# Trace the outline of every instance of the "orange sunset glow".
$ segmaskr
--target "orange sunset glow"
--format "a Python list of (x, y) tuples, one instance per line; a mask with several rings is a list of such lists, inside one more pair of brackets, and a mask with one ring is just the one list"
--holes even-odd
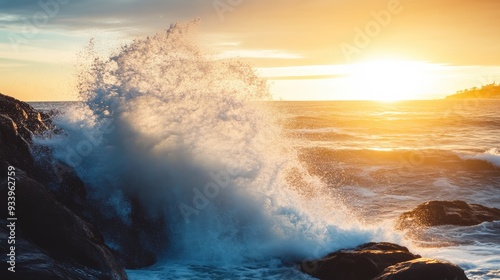
[(0, 245), (0, 280), (157, 280), (161, 279), (352, 280), (500, 280), (500, 0), (0, 0), (0, 201)]
[[(500, 58), (497, 52), (500, 40), (494, 27), (500, 24), (498, 14), (500, 2), (492, 0), (470, 1), (430, 1), (388, 0), (366, 1), (264, 1), (260, 0), (224, 1), (153, 1), (147, 5), (133, 1), (118, 4), (111, 1), (89, 3), (77, 0), (56, 2), (58, 6), (22, 5), (17, 2), (2, 2), (0, 13), (0, 90), (24, 100), (73, 100), (77, 98), (76, 83), (78, 53), (82, 52), (91, 38), (101, 43), (102, 53), (111, 53), (121, 44), (143, 35), (148, 35), (166, 28), (174, 21), (186, 22), (196, 18), (201, 18), (199, 30), (202, 42), (208, 46), (216, 57), (236, 57), (246, 61), (260, 71), (262, 77), (267, 78), (274, 98), (288, 100), (383, 99), (437, 99), (461, 89), (480, 85), (500, 79)], [(46, 13), (39, 20), (34, 16), (37, 12)]]

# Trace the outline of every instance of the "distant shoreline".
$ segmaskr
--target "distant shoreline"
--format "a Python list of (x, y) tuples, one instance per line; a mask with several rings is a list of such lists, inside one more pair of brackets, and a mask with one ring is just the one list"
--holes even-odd
[(459, 91), (455, 94), (447, 96), (445, 99), (489, 99), (487, 100), (494, 99), (500, 99), (500, 86), (495, 83), (485, 85), (480, 88), (475, 87), (468, 89)]

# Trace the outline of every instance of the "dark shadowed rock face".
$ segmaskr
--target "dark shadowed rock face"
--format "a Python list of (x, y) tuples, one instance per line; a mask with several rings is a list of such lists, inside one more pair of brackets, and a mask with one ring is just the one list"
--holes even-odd
[(418, 226), (433, 226), (446, 225), (469, 226), (476, 225), (485, 222), (490, 222), (496, 220), (500, 220), (500, 209), (495, 208), (491, 208), (476, 204), (467, 204), (465, 201), (432, 201), (419, 205), (413, 210), (402, 214), (399, 218), (397, 224), (397, 229), (403, 229)]
[(56, 260), (49, 256), (47, 252), (37, 246), (32, 242), (26, 239), (23, 232), (20, 228), (16, 228), (16, 260), (15, 273), (7, 272), (8, 264), (8, 258), (6, 254), (10, 251), (9, 245), (5, 241), (8, 237), (7, 221), (0, 218), (0, 251), (3, 253), (0, 256), (0, 279), (19, 280), (27, 280), (31, 279), (42, 280), (101, 280), (112, 279), (110, 275), (99, 270), (94, 269), (74, 263), (62, 262)]
[[(72, 167), (54, 158), (52, 150), (48, 147), (33, 144), (32, 137), (42, 135), (49, 137), (53, 134), (63, 133), (56, 127), (52, 123), (50, 114), (39, 113), (28, 104), (7, 96), (0, 94), (0, 172), (0, 183), (7, 177), (7, 167), (11, 165), (24, 172), (26, 179), (31, 179), (50, 192), (57, 203), (66, 207), (73, 215), (66, 215), (60, 226), (72, 226), (76, 220), (82, 218), (98, 226), (100, 231), (105, 234), (107, 241), (116, 245), (113, 252), (119, 264), (128, 268), (137, 268), (149, 266), (156, 262), (156, 257), (154, 253), (164, 247), (167, 242), (163, 218), (149, 219), (144, 207), (133, 196), (127, 197), (132, 207), (132, 223), (126, 223), (117, 217), (109, 218), (103, 210), (99, 202), (88, 199), (85, 185)], [(55, 240), (53, 235), (41, 231), (39, 235), (30, 236), (36, 245), (44, 247), (43, 243), (50, 247), (49, 243)], [(38, 231), (38, 226), (47, 227), (49, 226), (40, 224), (37, 219), (32, 219), (24, 224), (28, 233)], [(53, 215), (59, 216), (58, 210), (51, 209)], [(31, 206), (23, 210), (32, 211), (37, 211)], [(70, 252), (59, 252), (62, 256)], [(75, 254), (85, 254), (75, 250)], [(57, 251), (62, 248), (49, 248)], [(32, 216), (37, 213), (25, 213)], [(76, 260), (75, 264), (83, 260)]]
[[(16, 228), (22, 231), (25, 238), (33, 243), (26, 245), (26, 248), (40, 248), (56, 266), (76, 269), (83, 267), (100, 275), (100, 279), (127, 279), (125, 271), (105, 244), (101, 235), (92, 225), (84, 221), (57, 200), (51, 192), (45, 187), (25, 176), (22, 172), (18, 170), (16, 176), (16, 216), (18, 220)], [(4, 179), (0, 184), (0, 197), (6, 202), (7, 190), (7, 183)], [(23, 251), (22, 254), (27, 254), (36, 258), (37, 252)], [(4, 210), (0, 214), (0, 219), (6, 220), (7, 216)], [(6, 240), (0, 241), (7, 244)], [(29, 261), (36, 261), (35, 258)]]
[[(7, 170), (10, 165), (15, 167), (16, 218), (16, 234), (19, 238), (16, 242), (17, 257), (16, 274), (7, 274), (6, 260), (7, 242), (8, 235), (4, 226), (7, 222), (7, 208), (0, 212), (0, 223), (3, 227), (0, 231), (1, 263), (0, 279), (81, 279), (118, 280), (127, 279), (123, 266), (105, 244), (101, 235), (94, 226), (81, 219), (74, 211), (82, 210), (85, 193), (84, 185), (71, 168), (63, 163), (55, 164), (47, 153), (47, 162), (42, 164), (36, 162), (32, 155), (32, 137), (47, 132), (52, 128), (49, 118), (44, 117), (29, 105), (10, 97), (0, 94), (0, 201), (7, 201)], [(51, 189), (46, 187), (52, 185)]]
[(305, 262), (301, 263), (301, 270), (306, 273), (314, 277), (325, 280), (370, 280), (382, 272), (385, 268), (398, 263), (414, 259), (421, 257), (413, 254), (405, 247), (390, 243), (367, 243), (356, 248), (348, 250), (341, 250), (330, 254), (318, 260)]
[(157, 260), (156, 256), (153, 251), (157, 252), (164, 248), (167, 241), (165, 233), (165, 226), (163, 217), (160, 216), (155, 219), (151, 219), (150, 216), (144, 209), (138, 200), (129, 196), (129, 201), (132, 209), (131, 218), (131, 223), (127, 225), (122, 220), (116, 217), (101, 222), (106, 224), (102, 228), (103, 232), (111, 242), (120, 246), (115, 251), (121, 263), (128, 269), (136, 269), (153, 265)]
[[(52, 157), (51, 151), (46, 147), (32, 146), (32, 139), (33, 136), (45, 133), (52, 133), (55, 128), (52, 124), (50, 116), (38, 112), (28, 104), (15, 99), (11, 97), (0, 94), (0, 167), (3, 171), (8, 165), (12, 165), (22, 170), (31, 178), (55, 191), (55, 195), (67, 206), (74, 210), (78, 210), (82, 208), (82, 200), (86, 194), (84, 184), (75, 173), (73, 169), (61, 162), (55, 161)], [(6, 175), (0, 172), (0, 179)], [(33, 154), (39, 155), (35, 161)]]
[[(0, 167), (7, 167), (7, 162), (20, 168), (27, 170), (34, 170), (34, 165), (33, 158), (30, 151), (28, 142), (19, 134), (18, 125), (7, 115), (0, 114)], [(6, 176), (3, 173), (1, 176)]]
[(450, 263), (431, 259), (419, 258), (391, 266), (385, 269), (382, 274), (372, 280), (450, 280), (468, 280), (463, 270), (459, 267)]
[[(25, 171), (30, 177), (38, 180), (45, 173), (35, 163), (32, 153), (32, 136), (39, 135), (53, 130), (53, 126), (50, 117), (44, 115), (38, 112), (28, 104), (15, 99), (11, 97), (0, 94), (0, 168), (4, 168), (10, 164)], [(0, 179), (6, 175), (0, 173)]]

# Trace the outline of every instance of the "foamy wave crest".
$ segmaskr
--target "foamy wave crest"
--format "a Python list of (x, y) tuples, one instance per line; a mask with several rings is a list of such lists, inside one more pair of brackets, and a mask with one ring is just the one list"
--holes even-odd
[(468, 160), (479, 160), (488, 162), (497, 167), (500, 167), (500, 153), (497, 148), (493, 148), (481, 154), (462, 154), (459, 156), (463, 159)]
[[(81, 73), (80, 93), (87, 106), (59, 116), (58, 123), (67, 133), (46, 142), (54, 147), (56, 157), (74, 166), (89, 188), (93, 198), (103, 204), (103, 210), (120, 217), (126, 222), (131, 218), (129, 197), (136, 197), (151, 216), (165, 218), (169, 239), (168, 256), (181, 260), (232, 263), (250, 259), (263, 260), (279, 257), (316, 257), (335, 249), (357, 245), (373, 238), (372, 233), (361, 228), (339, 199), (316, 178), (309, 176), (298, 160), (274, 119), (276, 113), (262, 101), (270, 99), (265, 81), (256, 76), (251, 67), (234, 60), (217, 60), (197, 48), (190, 30), (196, 24), (174, 25), (168, 30), (124, 46), (117, 54), (105, 59), (98, 58), (90, 48), (87, 56), (93, 58), (89, 70)], [(94, 139), (82, 147), (82, 139)]]

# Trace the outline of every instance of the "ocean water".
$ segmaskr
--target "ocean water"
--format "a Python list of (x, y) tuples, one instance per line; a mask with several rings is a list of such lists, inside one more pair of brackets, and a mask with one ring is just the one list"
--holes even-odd
[[(126, 271), (131, 279), (311, 279), (299, 272), (296, 264), (303, 260), (317, 258), (338, 249), (353, 247), (369, 241), (387, 241), (401, 244), (426, 257), (445, 259), (460, 265), (471, 279), (500, 279), (500, 222), (486, 223), (472, 227), (438, 227), (423, 231), (403, 232), (394, 229), (394, 221), (402, 213), (425, 201), (458, 199), (493, 207), (500, 207), (500, 170), (498, 101), (416, 101), (385, 103), (360, 101), (346, 102), (271, 102), (265, 80), (259, 79), (249, 66), (235, 60), (216, 60), (197, 46), (187, 24), (178, 26), (124, 46), (111, 57), (99, 57), (90, 46), (86, 55), (90, 65), (82, 65), (79, 90), (82, 103), (32, 103), (41, 110), (57, 109), (61, 112), (53, 120), (65, 133), (37, 139), (36, 144), (51, 146), (55, 157), (73, 166), (88, 188), (89, 198), (99, 204), (107, 215), (130, 221), (131, 206), (125, 197), (136, 196), (149, 216), (164, 219), (170, 243), (157, 251), (161, 259), (151, 268)], [(105, 236), (109, 245), (114, 246), (111, 236)]]
[[(496, 113), (500, 106), (500, 100), (433, 100), (429, 101), (374, 102), (362, 101), (302, 102), (277, 102), (276, 107), (285, 114), (283, 121), (287, 136), (295, 140), (295, 147), (299, 152), (299, 157), (311, 174), (316, 175), (341, 194), (345, 203), (365, 225), (392, 224), (400, 214), (411, 209), (424, 202), (434, 200), (459, 200), (499, 208), (500, 204), (500, 116)], [(470, 279), (500, 279), (500, 220), (471, 227), (439, 226), (424, 230), (413, 230), (402, 233), (404, 240), (411, 243), (410, 249), (427, 257), (445, 259), (458, 264), (465, 269)]]
[[(181, 256), (171, 255), (166, 247), (165, 258), (152, 268), (128, 272), (131, 279), (281, 279), (308, 279), (290, 261), (317, 257), (335, 249), (358, 245), (368, 241), (387, 241), (398, 242), (427, 257), (449, 260), (463, 267), (471, 279), (500, 279), (500, 221), (468, 227), (441, 226), (418, 232), (397, 232), (393, 224), (399, 215), (426, 201), (458, 199), (491, 207), (500, 207), (500, 155), (498, 151), (500, 119), (496, 111), (500, 106), (500, 101), (490, 100), (434, 100), (430, 101), (407, 101), (387, 103), (362, 101), (290, 102), (265, 102), (257, 106), (273, 113), (283, 130), (281, 136), (295, 155), (296, 164), (305, 169), (313, 188), (317, 183), (319, 191), (316, 195), (334, 197), (322, 201), (333, 205), (320, 205), (321, 210), (303, 210), (295, 199), (307, 205), (307, 200), (318, 201), (305, 194), (300, 195), (301, 182), (289, 180), (282, 186), (260, 181), (259, 195), (255, 197), (252, 189), (243, 189), (243, 197), (234, 197), (232, 193), (227, 199), (237, 200), (223, 208), (231, 218), (209, 209), (199, 214), (200, 224), (193, 227), (199, 232), (187, 232), (181, 250)], [(36, 109), (45, 110), (57, 109), (63, 113), (59, 121), (68, 119), (67, 111), (82, 110), (83, 103), (31, 103)], [(286, 194), (284, 198), (274, 193), (276, 187), (298, 188), (299, 194)], [(260, 201), (246, 209), (241, 209), (239, 204), (249, 196)], [(187, 166), (166, 166), (164, 171), (183, 169)], [(267, 229), (254, 229), (265, 220)], [(251, 220), (241, 225), (239, 215)], [(272, 234), (272, 229), (281, 231), (278, 238)], [(112, 149), (112, 143), (103, 144), (103, 148)], [(206, 219), (224, 219), (206, 224)], [(239, 230), (248, 235), (238, 239)], [(173, 214), (182, 217), (178, 209), (173, 209)], [(181, 230), (193, 230), (191, 223)], [(223, 203), (217, 196), (212, 203)], [(194, 250), (195, 256), (182, 250)], [(93, 168), (85, 167), (81, 171), (88, 172)], [(276, 162), (281, 167), (289, 162)], [(346, 212), (335, 218), (337, 211)], [(231, 236), (229, 240), (225, 240), (224, 234)], [(92, 126), (82, 130), (93, 131)], [(296, 244), (305, 240), (311, 243)], [(88, 138), (80, 135), (80, 141)], [(96, 176), (94, 169), (90, 176)], [(200, 247), (206, 247), (202, 254)]]

